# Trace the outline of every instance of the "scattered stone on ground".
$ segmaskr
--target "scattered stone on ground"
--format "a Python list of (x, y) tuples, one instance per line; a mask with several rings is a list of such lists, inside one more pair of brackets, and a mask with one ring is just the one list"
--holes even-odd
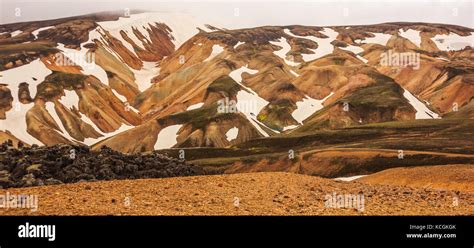
[(200, 167), (187, 164), (185, 161), (172, 158), (157, 153), (135, 154), (123, 154), (106, 147), (104, 147), (98, 151), (91, 151), (87, 146), (65, 145), (58, 145), (46, 147), (34, 146), (17, 149), (12, 147), (12, 142), (5, 142), (0, 147), (0, 188), (26, 187), (90, 181), (122, 179), (155, 178), (200, 175), (205, 173)]
[[(119, 180), (68, 184), (0, 190), (0, 195), (13, 194), (38, 195), (38, 209), (35, 213), (28, 209), (0, 209), (0, 215), (474, 215), (474, 198), (472, 194), (460, 191), (453, 191), (421, 189), (400, 186), (372, 185), (356, 182), (344, 182), (305, 175), (277, 172), (262, 172), (225, 175), (212, 175), (153, 179)], [(363, 204), (355, 204), (343, 206), (331, 204), (335, 196), (363, 196)]]

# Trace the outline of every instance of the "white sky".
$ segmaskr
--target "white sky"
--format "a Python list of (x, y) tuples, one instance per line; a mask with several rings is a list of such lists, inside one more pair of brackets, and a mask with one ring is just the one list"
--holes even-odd
[[(269, 0), (251, 1), (247, 0), (233, 1), (212, 1), (208, 0), (192, 1), (179, 0), (175, 1), (149, 0), (136, 1), (130, 0), (82, 0), (78, 1), (70, 0), (42, 0), (38, 1), (26, 0), (0, 0), (0, 23), (7, 23), (58, 18), (85, 14), (103, 11), (121, 11), (127, 8), (153, 11), (182, 12), (188, 13), (205, 22), (219, 27), (234, 28), (251, 27), (267, 25), (283, 25), (296, 24), (322, 26), (326, 25), (369, 24), (386, 22), (403, 21), (442, 23), (455, 24), (474, 28), (474, 5), (473, 0), (384, 0), (380, 1), (368, 0), (337, 0), (273, 1)], [(19, 16), (14, 15), (19, 10), (21, 11)], [(234, 15), (238, 8), (238, 16)]]

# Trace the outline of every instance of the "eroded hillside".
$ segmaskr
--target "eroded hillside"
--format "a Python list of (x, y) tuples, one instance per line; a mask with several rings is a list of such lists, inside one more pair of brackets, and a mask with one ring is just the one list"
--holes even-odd
[[(223, 148), (274, 137), (288, 137), (328, 130), (335, 130), (376, 123), (402, 122), (420, 119), (471, 119), (473, 89), (472, 29), (453, 25), (418, 23), (389, 23), (372, 25), (315, 27), (307, 26), (270, 26), (231, 30), (202, 23), (191, 17), (179, 14), (159, 13), (135, 13), (127, 17), (112, 13), (106, 13), (38, 22), (0, 25), (1, 76), (0, 81), (0, 106), (1, 140), (12, 139), (16, 145), (19, 140), (28, 145), (85, 144), (96, 150), (106, 146), (125, 153), (142, 152), (170, 148), (214, 147)], [(396, 56), (409, 56), (413, 61), (393, 61)]]

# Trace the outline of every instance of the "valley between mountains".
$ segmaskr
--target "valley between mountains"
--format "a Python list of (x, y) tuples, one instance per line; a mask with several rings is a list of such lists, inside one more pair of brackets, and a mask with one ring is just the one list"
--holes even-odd
[[(296, 25), (228, 29), (216, 23), (207, 23), (187, 14), (163, 12), (134, 12), (129, 17), (113, 11), (58, 19), (0, 25), (0, 144), (0, 193), (21, 192), (38, 194), (45, 203), (38, 213), (30, 213), (25, 210), (0, 210), (0, 214), (140, 214), (148, 215), (203, 214), (290, 214), (354, 214), (385, 215), (441, 214), (456, 215), (473, 214), (474, 114), (474, 28), (448, 24), (405, 22), (323, 27)], [(324, 208), (324, 195), (335, 192), (364, 194), (367, 206), (365, 212)], [(136, 201), (132, 208), (123, 208), (122, 200), (130, 195)], [(81, 198), (87, 198), (87, 208), (77, 208)], [(235, 196), (242, 200), (241, 208), (232, 205)], [(106, 194), (104, 202), (91, 195)], [(460, 201), (456, 206), (452, 206), (452, 197)]]

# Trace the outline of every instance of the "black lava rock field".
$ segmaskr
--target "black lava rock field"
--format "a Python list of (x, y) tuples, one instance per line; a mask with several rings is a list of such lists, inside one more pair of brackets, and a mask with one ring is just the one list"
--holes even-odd
[(19, 149), (13, 148), (10, 141), (0, 145), (0, 188), (26, 187), (78, 182), (123, 179), (157, 178), (200, 175), (205, 174), (202, 168), (188, 164), (184, 161), (157, 153), (137, 154), (123, 154), (104, 146), (98, 151), (92, 151), (86, 146), (65, 145), (20, 147)]

